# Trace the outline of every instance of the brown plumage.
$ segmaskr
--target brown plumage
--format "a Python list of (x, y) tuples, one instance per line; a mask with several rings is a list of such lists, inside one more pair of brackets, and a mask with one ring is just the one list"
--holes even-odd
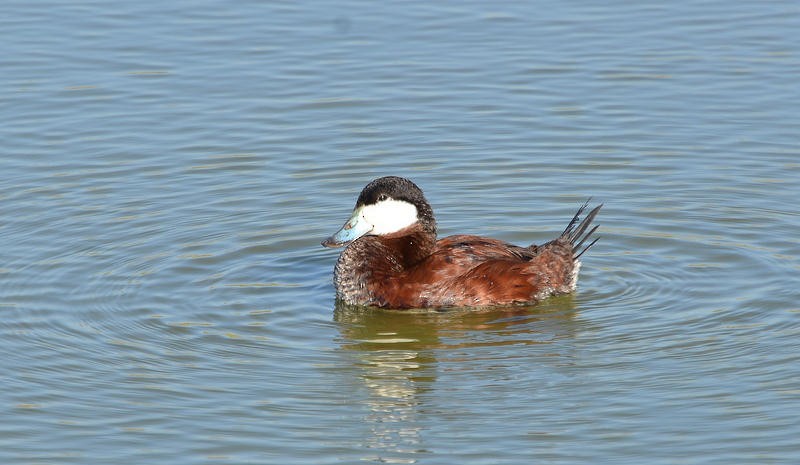
[(347, 245), (336, 264), (334, 279), (338, 298), (347, 303), (399, 309), (434, 307), (458, 307), (495, 306), (537, 302), (551, 295), (571, 292), (575, 289), (580, 262), (578, 258), (594, 241), (578, 252), (581, 246), (597, 228), (587, 229), (601, 207), (594, 207), (580, 223), (580, 217), (587, 205), (582, 206), (559, 238), (539, 246), (520, 247), (499, 240), (469, 235), (456, 235), (436, 240), (436, 228), (433, 213), (421, 190), (409, 180), (396, 177), (378, 178), (366, 186), (359, 197), (352, 217), (338, 233), (322, 243), (329, 247)]

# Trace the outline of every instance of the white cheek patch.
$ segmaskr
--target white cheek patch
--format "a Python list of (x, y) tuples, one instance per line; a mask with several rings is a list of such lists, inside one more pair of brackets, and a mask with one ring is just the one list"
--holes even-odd
[(382, 235), (394, 233), (414, 224), (418, 221), (417, 210), (413, 204), (403, 201), (388, 199), (375, 204), (363, 207), (362, 214), (363, 219), (373, 226), (369, 234), (378, 235)]

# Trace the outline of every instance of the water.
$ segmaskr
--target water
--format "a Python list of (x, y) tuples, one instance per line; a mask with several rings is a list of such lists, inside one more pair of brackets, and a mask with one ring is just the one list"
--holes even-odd
[[(649, 5), (606, 3), (344, 2), (307, 5), (273, 2), (63, 2), (7, 3), (0, 23), (4, 52), (0, 58), (0, 258), (0, 464), (194, 464), (507, 463), (790, 464), (800, 457), (800, 298), (798, 229), (800, 224), (799, 12), (794, 1), (738, 5), (716, 0)], [(587, 196), (606, 204), (599, 217), (601, 241), (586, 255), (578, 292), (528, 308), (471, 313), (417, 314), (335, 308), (331, 278), (336, 253), (318, 245), (347, 219), (358, 191), (372, 178), (390, 174), (411, 177), (427, 192), (443, 235), (475, 232), (522, 244), (552, 239)]]

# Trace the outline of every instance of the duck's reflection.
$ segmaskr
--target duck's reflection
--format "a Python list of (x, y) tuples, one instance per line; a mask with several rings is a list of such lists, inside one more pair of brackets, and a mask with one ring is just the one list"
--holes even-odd
[(530, 344), (547, 344), (556, 339), (572, 336), (574, 329), (571, 323), (575, 314), (575, 308), (571, 295), (550, 300), (536, 307), (519, 307), (478, 311), (418, 312), (380, 310), (337, 304), (334, 315), (342, 336), (340, 343), (342, 349), (356, 355), (352, 359), (357, 366), (353, 367), (369, 391), (368, 405), (369, 413), (365, 419), (370, 424), (370, 437), (366, 438), (365, 445), (376, 453), (367, 460), (397, 463), (414, 463), (425, 450), (422, 438), (425, 392), (432, 389), (442, 359), (448, 364), (465, 355), (462, 349), (457, 357), (452, 350), (481, 346), (497, 346), (503, 354), (502, 346)]

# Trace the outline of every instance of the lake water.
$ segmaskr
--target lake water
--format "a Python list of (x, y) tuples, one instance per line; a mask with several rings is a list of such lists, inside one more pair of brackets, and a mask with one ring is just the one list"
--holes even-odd
[[(437, 464), (796, 464), (800, 459), (800, 84), (800, 11), (795, 1), (735, 3), (719, 0), (635, 4), (628, 2), (366, 2), (65, 1), (5, 2), (0, 28), (4, 51), (0, 57), (0, 464), (351, 464), (363, 462)], [(331, 277), (337, 253), (318, 244), (346, 221), (359, 190), (372, 178), (390, 174), (410, 177), (424, 189), (436, 213), (441, 235), (472, 232), (524, 244), (552, 239), (586, 198), (602, 203), (600, 240), (585, 257), (578, 292), (530, 307), (477, 312), (405, 313), (335, 307)]]

